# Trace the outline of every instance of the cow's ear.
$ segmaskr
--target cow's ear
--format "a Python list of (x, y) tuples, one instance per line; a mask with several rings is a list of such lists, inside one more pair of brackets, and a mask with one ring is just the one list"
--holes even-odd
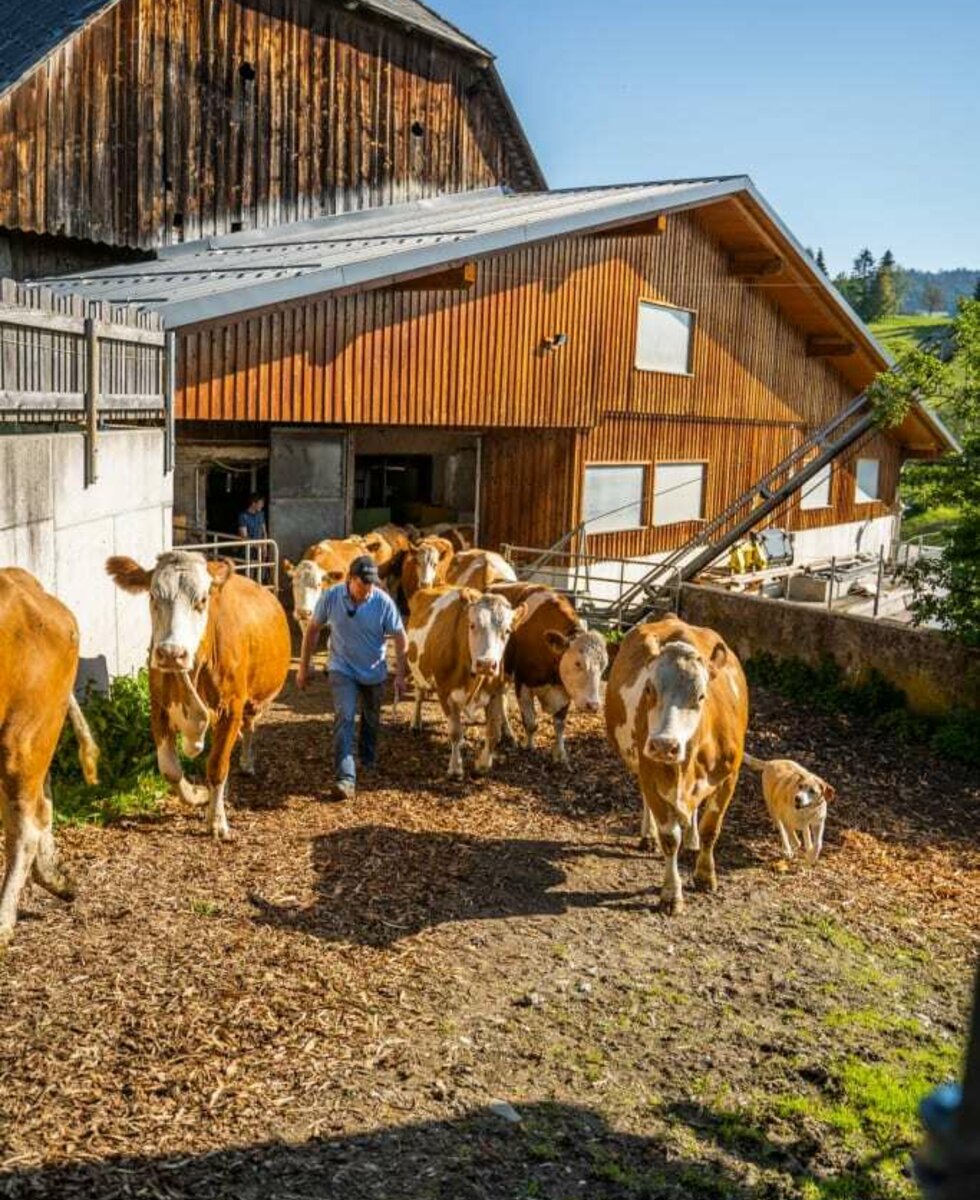
[(728, 660), (728, 648), (722, 641), (718, 641), (713, 650), (708, 663), (709, 671), (712, 676), (716, 675), (726, 664)]
[(559, 655), (563, 654), (570, 644), (571, 637), (567, 636), (556, 630), (546, 630), (544, 636), (545, 640), (551, 650), (555, 653)]
[(282, 563), (283, 571), (288, 577), (292, 577), (296, 569), (294, 564), (288, 559), (284, 559)]
[(149, 590), (152, 577), (152, 573), (143, 568), (131, 558), (127, 556), (113, 556), (107, 559), (105, 566), (107, 573), (121, 589), (128, 593), (135, 594)]
[(511, 625), (511, 632), (519, 626), (528, 616), (528, 607), (527, 603), (523, 603), (513, 610), (513, 615)]
[(210, 575), (213, 588), (222, 588), (235, 571), (234, 563), (229, 558), (221, 558), (207, 563), (207, 568)]
[(342, 571), (333, 570), (326, 573), (323, 584), (324, 587), (332, 586), (335, 584), (343, 581), (345, 577), (345, 573)]

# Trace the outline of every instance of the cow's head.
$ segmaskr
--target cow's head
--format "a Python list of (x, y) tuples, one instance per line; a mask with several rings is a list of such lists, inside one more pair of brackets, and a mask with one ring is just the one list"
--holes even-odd
[(107, 572), (123, 590), (132, 593), (149, 592), (152, 628), (149, 665), (163, 671), (187, 671), (192, 669), (208, 624), (209, 603), (213, 593), (224, 585), (234, 572), (234, 564), (227, 559), (208, 562), (201, 553), (177, 550), (160, 555), (152, 572), (144, 569), (129, 557), (111, 557), (106, 564)]
[(649, 705), (647, 719), (648, 727), (643, 753), (647, 758), (661, 763), (678, 764), (686, 760), (690, 743), (698, 728), (711, 681), (727, 661), (728, 653), (725, 643), (718, 641), (707, 661), (693, 645), (676, 639), (662, 645), (649, 667), (645, 687)]
[(386, 565), (393, 558), (394, 550), (386, 537), (377, 531), (373, 531), (364, 536), (363, 540), (364, 548), (371, 556), (379, 567)]
[(414, 546), (411, 552), (415, 558), (419, 587), (426, 588), (435, 586), (439, 580), (440, 567), (447, 565), (454, 553), (452, 544), (446, 539), (436, 536), (428, 536)]
[(305, 633), (321, 590), (328, 581), (325, 571), (314, 561), (304, 559), (295, 566), (286, 568), (291, 581), (293, 596), (293, 612), (301, 631)]
[(508, 637), (526, 615), (526, 604), (514, 609), (503, 596), (477, 593), (469, 589), (460, 591), (460, 601), (467, 607), (468, 636), (471, 670), (472, 675), (495, 676), (500, 672)]
[(590, 713), (598, 712), (600, 707), (600, 681), (609, 663), (605, 640), (600, 633), (582, 628), (566, 635), (556, 630), (545, 631), (544, 637), (549, 647), (558, 658), (558, 668), (561, 682), (573, 705), (577, 708)]

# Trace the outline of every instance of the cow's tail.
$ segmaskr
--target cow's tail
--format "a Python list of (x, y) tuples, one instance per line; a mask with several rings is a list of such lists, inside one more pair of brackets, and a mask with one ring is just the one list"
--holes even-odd
[(97, 765), (100, 753), (80, 706), (74, 695), (70, 693), (68, 705), (68, 714), (78, 741), (79, 760), (84, 778), (88, 784), (93, 785), (98, 782)]
[(755, 772), (762, 772), (765, 768), (766, 762), (746, 753), (743, 758), (742, 765)]

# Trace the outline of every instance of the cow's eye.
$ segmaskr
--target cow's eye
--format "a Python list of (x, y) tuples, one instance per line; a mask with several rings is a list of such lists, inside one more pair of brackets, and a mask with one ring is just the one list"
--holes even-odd
[(207, 597), (202, 597), (194, 602), (193, 607), (196, 612), (203, 613), (207, 605)]

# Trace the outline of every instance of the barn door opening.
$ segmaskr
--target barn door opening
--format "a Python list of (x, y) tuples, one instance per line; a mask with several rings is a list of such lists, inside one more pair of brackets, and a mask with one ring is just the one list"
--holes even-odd
[(297, 559), (310, 544), (325, 538), (343, 538), (347, 532), (347, 439), (344, 433), (290, 428), (272, 429), (270, 443), (269, 512), (269, 533), (275, 538), (284, 557)]

